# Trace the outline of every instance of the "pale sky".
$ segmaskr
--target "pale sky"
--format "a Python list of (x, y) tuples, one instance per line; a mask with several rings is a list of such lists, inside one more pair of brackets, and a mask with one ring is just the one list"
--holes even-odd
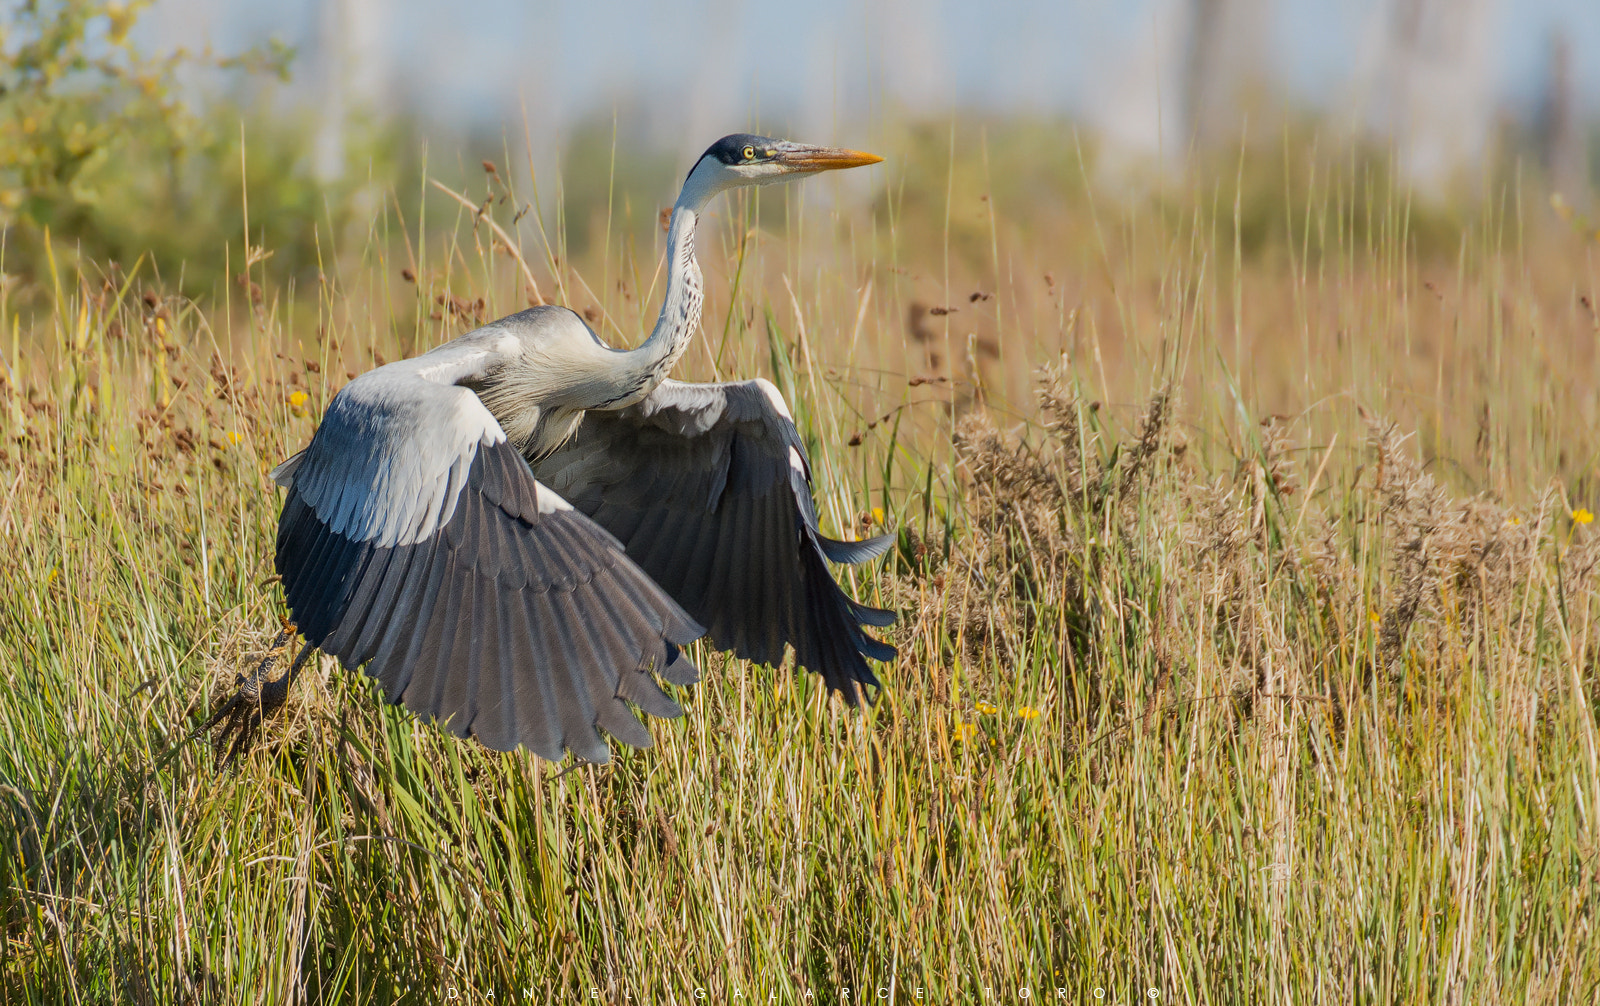
[[(345, 10), (357, 23), (340, 30), (349, 52), (364, 53), (366, 88), (395, 105), (415, 105), (433, 118), (519, 128), (524, 102), (537, 129), (558, 128), (595, 109), (641, 101), (664, 137), (710, 135), (760, 119), (825, 137), (840, 120), (871, 121), (886, 101), (934, 116), (958, 107), (1067, 113), (1092, 117), (1112, 99), (1108, 82), (1127, 77), (1128, 53), (1145, 48), (1181, 0), (792, 0), (783, 4), (750, 0), (482, 0), (467, 6), (408, 0), (301, 0), (158, 0), (145, 32), (163, 45), (211, 43), (224, 52), (274, 35), (300, 48), (297, 91), (315, 101), (323, 91), (317, 79), (319, 27), (329, 11)], [(1600, 114), (1600, 3), (1595, 0), (1492, 0), (1496, 5), (1489, 87), (1498, 105), (1523, 113), (1536, 105), (1553, 32), (1564, 31), (1571, 40), (1580, 100), (1590, 118)], [(1295, 102), (1336, 108), (1355, 86), (1364, 46), (1378, 28), (1378, 0), (1276, 0), (1269, 30), (1271, 67)]]

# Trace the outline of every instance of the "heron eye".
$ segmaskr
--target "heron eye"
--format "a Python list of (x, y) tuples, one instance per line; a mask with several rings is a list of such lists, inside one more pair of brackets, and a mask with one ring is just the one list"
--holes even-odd
[(755, 155), (755, 149), (751, 146), (747, 146), (743, 148), (743, 157), (747, 160), (753, 159)]

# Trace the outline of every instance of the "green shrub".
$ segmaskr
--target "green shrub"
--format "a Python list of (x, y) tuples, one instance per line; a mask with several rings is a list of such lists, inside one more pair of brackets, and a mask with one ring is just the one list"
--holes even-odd
[[(5, 271), (21, 275), (25, 285), (43, 276), (45, 243), (52, 241), (59, 256), (128, 261), (147, 252), (158, 264), (205, 279), (212, 270), (193, 260), (205, 255), (221, 260), (221, 241), (243, 226), (238, 213), (218, 217), (219, 189), (232, 182), (231, 203), (239, 202), (238, 115), (193, 110), (182, 100), (176, 77), (181, 68), (199, 68), (286, 77), (292, 52), (275, 43), (227, 59), (180, 49), (159, 56), (142, 52), (130, 32), (149, 0), (121, 3), (102, 0), (26, 0), (6, 11), (0, 23), (0, 223), (6, 234)], [(275, 179), (295, 179), (279, 155), (266, 158)], [(317, 201), (297, 191), (289, 201), (314, 207)], [(273, 192), (264, 192), (263, 210), (278, 202)], [(233, 154), (232, 172), (226, 171), (223, 160)]]

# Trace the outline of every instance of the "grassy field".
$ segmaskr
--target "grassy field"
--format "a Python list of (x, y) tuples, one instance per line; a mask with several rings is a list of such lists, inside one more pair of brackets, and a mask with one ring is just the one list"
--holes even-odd
[(853, 712), (805, 677), (696, 652), (705, 681), (680, 695), (688, 715), (650, 724), (657, 745), (594, 768), (493, 754), (420, 725), (327, 661), (303, 679), (259, 746), (228, 771), (206, 738), (185, 740), (274, 636), (283, 610), (271, 563), (279, 496), (264, 472), (310, 437), (322, 406), (349, 376), (546, 297), (584, 312), (607, 340), (632, 345), (652, 323), (662, 284), (654, 207), (615, 207), (569, 259), (570, 220), (515, 214), (528, 195), (487, 173), (465, 199), (506, 196), (480, 218), (437, 190), (391, 194), (366, 231), (325, 236), (322, 273), (282, 283), (263, 249), (228, 248), (233, 285), (197, 302), (174, 295), (148, 265), (60, 267), (28, 288), (0, 286), (0, 912), (0, 998), (7, 1002), (654, 1001), (715, 1001), (1600, 1003), (1600, 739), (1596, 580), (1600, 573), (1600, 244), (1554, 218), (1536, 182), (1513, 179), (1458, 214), (1414, 207), (1365, 161), (1277, 153), (1144, 201), (1096, 194), (1069, 135), (961, 132), (880, 136), (885, 170), (718, 208), (699, 244), (709, 286), (703, 335), (677, 376), (767, 375), (785, 389), (811, 447), (825, 531), (899, 533), (900, 549), (852, 578), (858, 596), (903, 613), (877, 704)]

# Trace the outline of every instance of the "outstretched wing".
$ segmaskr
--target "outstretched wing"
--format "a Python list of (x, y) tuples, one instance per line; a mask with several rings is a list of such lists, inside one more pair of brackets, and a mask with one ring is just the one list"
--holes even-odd
[(291, 611), (305, 639), (381, 681), (388, 699), (500, 751), (521, 745), (552, 761), (566, 748), (588, 761), (606, 762), (609, 752), (596, 727), (633, 746), (650, 746), (651, 736), (623, 702), (629, 700), (654, 716), (673, 717), (682, 712), (652, 680), (652, 671), (680, 684), (694, 680), (698, 672), (676, 647), (704, 633), (685, 612), (626, 557), (618, 541), (539, 482), (475, 394), (455, 382), (476, 378), (497, 360), (495, 353), (459, 340), (430, 354), (377, 369), (349, 383), (332, 401), (309, 448), (273, 472), (289, 492), (279, 523), (276, 560)]
[(786, 643), (794, 647), (798, 664), (819, 673), (853, 705), (860, 685), (878, 685), (865, 659), (892, 660), (896, 649), (864, 633), (862, 625), (892, 625), (893, 613), (857, 604), (837, 586), (824, 560), (857, 563), (879, 556), (892, 544), (888, 535), (863, 542), (840, 542), (821, 535), (811, 495), (810, 473), (803, 443), (776, 387), (761, 380), (701, 385), (666, 380), (639, 404), (615, 412), (587, 412), (573, 441), (537, 464), (538, 477), (623, 542), (630, 557), (707, 628), (714, 645), (759, 663), (780, 663)]

